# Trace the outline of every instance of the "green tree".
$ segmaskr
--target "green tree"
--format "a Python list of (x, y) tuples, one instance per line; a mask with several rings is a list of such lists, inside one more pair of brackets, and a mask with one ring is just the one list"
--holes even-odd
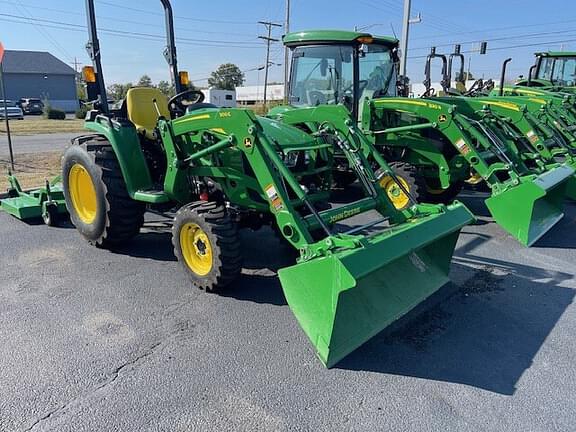
[(162, 80), (158, 83), (157, 87), (163, 94), (169, 98), (174, 96), (176, 93), (174, 86), (169, 82), (164, 80)]
[(125, 98), (127, 93), (129, 89), (133, 87), (133, 83), (121, 84), (116, 83), (118, 84), (113, 84), (109, 86), (108, 86), (107, 90), (110, 97), (116, 101), (120, 100)]
[(152, 79), (147, 75), (142, 75), (137, 84), (138, 87), (153, 87)]
[(211, 76), (208, 80), (209, 87), (210, 86), (217, 89), (230, 90), (234, 90), (235, 88), (243, 85), (245, 77), (239, 67), (230, 63), (220, 65), (216, 71), (212, 72)]

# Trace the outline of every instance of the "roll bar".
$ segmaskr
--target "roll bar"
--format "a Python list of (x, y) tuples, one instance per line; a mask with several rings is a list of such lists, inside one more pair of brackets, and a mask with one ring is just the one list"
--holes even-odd
[[(98, 35), (94, 0), (86, 0), (87, 22), (89, 34), (89, 40), (86, 46), (87, 51), (91, 59), (96, 77), (97, 95), (97, 102), (98, 106), (105, 114), (109, 114), (109, 106), (106, 93), (105, 83), (102, 70), (100, 46)], [(160, 0), (165, 12), (165, 17), (166, 39), (167, 44), (164, 50), (164, 56), (170, 68), (171, 78), (176, 90), (177, 94), (184, 90), (180, 79), (177, 64), (177, 53), (175, 39), (173, 11), (170, 0)]]
[(424, 94), (429, 94), (431, 87), (431, 63), (434, 58), (440, 58), (442, 61), (442, 77), (441, 84), (444, 91), (446, 91), (450, 84), (447, 80), (447, 59), (445, 55), (439, 54), (436, 53), (436, 48), (432, 47), (429, 55), (427, 56), (425, 70), (425, 79), (423, 83), (426, 89), (426, 93)]

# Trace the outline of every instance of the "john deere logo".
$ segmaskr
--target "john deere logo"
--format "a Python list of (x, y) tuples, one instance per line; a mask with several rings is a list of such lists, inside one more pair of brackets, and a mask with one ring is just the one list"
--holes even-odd
[(447, 116), (443, 114), (438, 117), (438, 121), (441, 123), (443, 123), (447, 121)]
[(252, 148), (252, 142), (251, 138), (245, 138), (244, 143), (245, 147), (249, 149), (250, 148)]

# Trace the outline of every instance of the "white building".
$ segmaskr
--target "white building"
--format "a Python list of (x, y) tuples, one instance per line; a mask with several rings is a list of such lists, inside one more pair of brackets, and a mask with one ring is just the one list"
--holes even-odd
[[(264, 86), (252, 86), (236, 87), (236, 98), (239, 105), (253, 105), (263, 103), (264, 97)], [(273, 84), (267, 86), (267, 101), (282, 101), (284, 98), (284, 84)]]
[(236, 95), (235, 91), (215, 89), (211, 88), (209, 89), (203, 89), (201, 90), (205, 97), (205, 103), (210, 103), (215, 105), (219, 107), (228, 108), (233, 108), (237, 106)]

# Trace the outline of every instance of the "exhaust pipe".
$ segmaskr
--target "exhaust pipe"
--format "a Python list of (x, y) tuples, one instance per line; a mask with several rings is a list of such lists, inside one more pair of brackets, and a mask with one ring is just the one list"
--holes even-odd
[(500, 85), (499, 96), (503, 96), (504, 94), (504, 85), (506, 73), (506, 71), (508, 63), (512, 61), (512, 58), (509, 58), (504, 61), (502, 68), (500, 80)]

